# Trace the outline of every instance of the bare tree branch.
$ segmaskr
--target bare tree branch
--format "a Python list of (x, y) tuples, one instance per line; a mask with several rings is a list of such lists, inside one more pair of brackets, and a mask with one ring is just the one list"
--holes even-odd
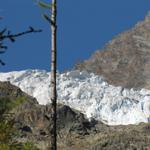
[(53, 21), (52, 20), (47, 14), (43, 14), (43, 17), (52, 25), (56, 27), (56, 23)]
[[(34, 28), (30, 26), (29, 29), (23, 32), (20, 32), (16, 34), (11, 34), (11, 31), (9, 30), (6, 29), (8, 28), (4, 28), (1, 32), (0, 30), (0, 54), (4, 53), (7, 48), (8, 47), (4, 45), (4, 41), (8, 39), (9, 40), (12, 42), (15, 42), (16, 38), (27, 34), (32, 33), (42, 32), (42, 30), (40, 29), (34, 29)], [(1, 65), (5, 65), (5, 64), (0, 58), (0, 63)]]
[(28, 27), (30, 28), (26, 31), (15, 34), (9, 34), (12, 33), (8, 30), (8, 32), (5, 36), (4, 34), (7, 30), (6, 28), (1, 31), (0, 34), (0, 41), (2, 41), (6, 39), (8, 39), (12, 42), (14, 42), (16, 37), (17, 37), (27, 34), (31, 33), (42, 32), (42, 30), (40, 29), (35, 29), (32, 27)]

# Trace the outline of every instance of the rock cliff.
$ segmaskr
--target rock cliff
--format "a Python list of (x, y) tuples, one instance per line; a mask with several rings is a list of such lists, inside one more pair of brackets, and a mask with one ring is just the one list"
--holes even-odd
[[(83, 114), (64, 105), (58, 104), (58, 108), (57, 110), (58, 116), (57, 125), (58, 131), (57, 129), (58, 135), (58, 150), (100, 150), (98, 149), (105, 150), (114, 150), (119, 149), (123, 150), (130, 149), (128, 150), (141, 149), (150, 149), (150, 136), (149, 138), (150, 130), (150, 124), (145, 124), (143, 123), (139, 125), (117, 126), (109, 126), (95, 120), (89, 121), (85, 118)], [(17, 87), (10, 84), (10, 82), (0, 82), (0, 99), (7, 100), (15, 101), (19, 99), (23, 98), (23, 100), (18, 107), (12, 110), (13, 115), (14, 119), (14, 127), (16, 130), (17, 136), (14, 137), (14, 141), (24, 142), (28, 141), (32, 141), (39, 149), (43, 150), (47, 150), (49, 146), (50, 135), (49, 128), (51, 124), (50, 118), (51, 110), (51, 106), (49, 105), (47, 106), (39, 105), (37, 101), (32, 97), (23, 92)]]
[(75, 68), (81, 70), (86, 70), (90, 72), (93, 72), (99, 75), (103, 75), (107, 81), (111, 84), (124, 87), (130, 88), (134, 87), (135, 88), (145, 88), (150, 89), (150, 12), (149, 12), (143, 21), (139, 22), (131, 29), (118, 35), (111, 40), (112, 41), (108, 42), (104, 48), (97, 51), (87, 60), (84, 61), (80, 63), (76, 64)]

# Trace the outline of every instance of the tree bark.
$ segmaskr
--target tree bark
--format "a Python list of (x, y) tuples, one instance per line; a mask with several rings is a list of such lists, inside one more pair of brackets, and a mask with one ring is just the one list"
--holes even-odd
[(57, 114), (57, 98), (56, 81), (56, 77), (57, 61), (57, 52), (56, 54), (57, 50), (57, 19), (56, 21), (57, 15), (57, 0), (52, 0), (51, 17), (51, 23), (52, 21), (51, 26), (51, 101), (52, 105), (51, 128), (51, 143), (50, 141), (51, 150), (57, 150), (57, 130), (56, 126)]

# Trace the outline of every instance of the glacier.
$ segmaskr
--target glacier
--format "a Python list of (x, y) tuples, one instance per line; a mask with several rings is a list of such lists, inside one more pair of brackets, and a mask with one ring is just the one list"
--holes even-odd
[[(109, 125), (119, 125), (138, 124), (142, 122), (150, 122), (150, 90), (144, 89), (129, 89), (123, 88), (118, 86), (118, 87), (108, 84), (102, 76), (98, 76), (88, 72), (84, 71), (81, 72), (77, 70), (73, 70), (63, 73), (57, 73), (57, 84), (58, 102), (69, 106), (85, 114), (89, 119), (93, 118), (102, 122)], [(44, 105), (50, 103), (50, 73), (44, 70), (24, 70), (22, 71), (16, 71), (4, 73), (0, 73), (0, 81), (9, 81), (14, 85), (19, 87), (25, 92), (30, 95), (34, 97), (38, 100), (39, 104)]]

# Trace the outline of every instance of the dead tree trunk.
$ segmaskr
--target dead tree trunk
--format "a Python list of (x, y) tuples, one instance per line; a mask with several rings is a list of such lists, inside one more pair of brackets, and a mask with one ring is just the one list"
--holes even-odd
[(57, 38), (56, 40), (57, 36), (57, 19), (56, 21), (57, 13), (57, 0), (52, 0), (52, 2), (51, 7), (52, 5), (51, 12), (51, 101), (52, 105), (51, 128), (51, 140), (50, 147), (51, 145), (51, 150), (57, 150), (57, 133), (56, 129), (57, 130), (56, 126), (57, 114), (56, 110), (57, 106), (57, 98), (56, 81), (56, 75), (57, 59), (56, 55), (57, 49)]

